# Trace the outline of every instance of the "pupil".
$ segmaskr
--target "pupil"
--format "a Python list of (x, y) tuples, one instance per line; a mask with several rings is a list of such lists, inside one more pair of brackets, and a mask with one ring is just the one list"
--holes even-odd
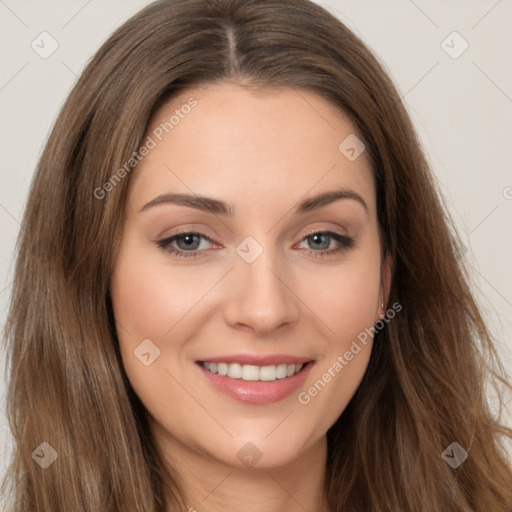
[(198, 244), (198, 236), (196, 235), (183, 235), (182, 237), (177, 239), (178, 245), (180, 245), (180, 241), (183, 241), (186, 249), (195, 249), (198, 247), (192, 247), (193, 244)]
[[(322, 245), (321, 249), (325, 249), (328, 248), (329, 244), (329, 236), (325, 234), (316, 234), (312, 236), (313, 242), (316, 244)], [(323, 243), (322, 241), (323, 238)]]

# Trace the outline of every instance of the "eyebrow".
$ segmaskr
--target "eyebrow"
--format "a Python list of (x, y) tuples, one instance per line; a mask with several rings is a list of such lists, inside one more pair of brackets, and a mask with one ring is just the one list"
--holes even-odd
[[(143, 206), (140, 210), (140, 213), (158, 205), (167, 204), (174, 204), (184, 206), (219, 215), (233, 216), (234, 212), (233, 208), (224, 202), (217, 199), (202, 196), (177, 193), (166, 193), (158, 196)], [(345, 199), (356, 200), (365, 210), (368, 214), (369, 209), (367, 204), (364, 200), (358, 193), (351, 189), (345, 188), (341, 188), (336, 190), (325, 192), (303, 200), (291, 211), (295, 214), (304, 214), (320, 208), (338, 200)]]

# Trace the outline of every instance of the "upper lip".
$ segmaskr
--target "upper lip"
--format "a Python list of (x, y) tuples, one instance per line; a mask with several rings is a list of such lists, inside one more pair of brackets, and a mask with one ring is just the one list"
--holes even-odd
[(227, 363), (237, 363), (244, 365), (264, 366), (284, 364), (304, 364), (313, 360), (311, 358), (280, 354), (259, 355), (253, 354), (240, 354), (236, 355), (230, 355), (215, 357), (208, 357), (197, 361), (200, 362)]

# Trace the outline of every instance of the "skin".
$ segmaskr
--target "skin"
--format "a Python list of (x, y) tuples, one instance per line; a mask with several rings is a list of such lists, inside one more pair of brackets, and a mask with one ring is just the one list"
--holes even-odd
[[(351, 162), (337, 148), (347, 136), (358, 132), (347, 116), (315, 93), (290, 89), (249, 91), (235, 84), (226, 83), (188, 90), (160, 108), (149, 125), (148, 135), (193, 96), (199, 103), (149, 153), (130, 175), (122, 237), (112, 273), (111, 292), (124, 366), (133, 388), (149, 412), (152, 432), (169, 461), (179, 468), (189, 506), (200, 510), (291, 511), (325, 511), (321, 496), (327, 452), (326, 433), (346, 407), (363, 377), (370, 355), (372, 340), (306, 404), (298, 402), (298, 392), (308, 390), (349, 348), (358, 335), (383, 316), (389, 288), (390, 261), (381, 262), (374, 181), (365, 152)], [(197, 367), (196, 361), (210, 357), (237, 353), (301, 355), (315, 361), (304, 386), (276, 404), (256, 405), (239, 402), (215, 390)], [(160, 194), (172, 192), (212, 197), (228, 203), (235, 212), (232, 217), (201, 211), (186, 206), (164, 203), (141, 212), (141, 208)], [(350, 188), (364, 198), (368, 211), (354, 199), (341, 199), (299, 216), (291, 211), (304, 198), (342, 187)], [(158, 241), (182, 231), (199, 232), (207, 237), (193, 247), (198, 257), (178, 258), (157, 245)], [(355, 238), (353, 246), (322, 258), (313, 255), (343, 246), (333, 238), (311, 240), (310, 231), (323, 233), (333, 231)], [(160, 356), (146, 367), (133, 353), (144, 339), (150, 339), (160, 350)], [(249, 235), (264, 249), (260, 256), (249, 265), (235, 249)], [(248, 467), (236, 454), (250, 441), (262, 455), (254, 467)], [(170, 246), (185, 253), (183, 238)]]

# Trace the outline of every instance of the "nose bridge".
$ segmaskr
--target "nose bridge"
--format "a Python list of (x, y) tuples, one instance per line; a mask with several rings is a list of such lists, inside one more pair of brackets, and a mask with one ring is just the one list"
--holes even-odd
[(275, 248), (264, 246), (251, 237), (247, 237), (236, 249), (237, 254), (231, 282), (232, 290), (230, 290), (226, 313), (227, 320), (230, 325), (242, 325), (249, 326), (261, 334), (272, 331), (281, 325), (294, 322), (298, 317), (298, 305), (295, 298), (286, 285), (286, 277), (278, 268)]

